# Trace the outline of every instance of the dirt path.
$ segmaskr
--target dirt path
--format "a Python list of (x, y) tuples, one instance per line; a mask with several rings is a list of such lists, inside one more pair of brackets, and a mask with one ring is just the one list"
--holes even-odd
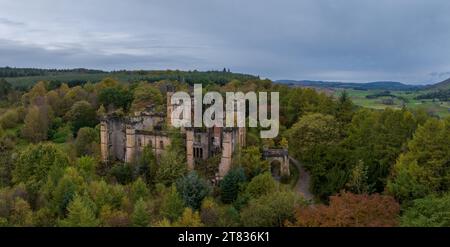
[(296, 185), (295, 186), (295, 190), (307, 200), (313, 200), (313, 196), (309, 189), (310, 185), (310, 175), (304, 168), (299, 161), (291, 157), (289, 157), (290, 162), (292, 162), (297, 168), (299, 172), (299, 178)]

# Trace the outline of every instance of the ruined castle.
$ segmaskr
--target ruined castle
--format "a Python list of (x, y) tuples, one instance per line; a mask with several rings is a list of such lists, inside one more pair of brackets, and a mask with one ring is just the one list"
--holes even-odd
[[(172, 122), (171, 116), (175, 106), (171, 104), (171, 93), (167, 93), (166, 114), (154, 111), (154, 107), (148, 106), (146, 110), (136, 113), (132, 116), (106, 115), (101, 121), (100, 131), (101, 137), (101, 157), (104, 162), (121, 161), (131, 163), (139, 158), (142, 153), (144, 148), (149, 145), (157, 156), (160, 156), (171, 143), (171, 139), (168, 130), (163, 126), (170, 126)], [(233, 155), (238, 148), (245, 146), (246, 138), (246, 129), (237, 127), (230, 128), (222, 127), (214, 127), (210, 128), (185, 128), (175, 129), (183, 136), (185, 141), (187, 166), (191, 170), (195, 169), (196, 163), (201, 160), (205, 160), (216, 155), (221, 155), (221, 158), (217, 175), (219, 179), (226, 175), (231, 167)]]

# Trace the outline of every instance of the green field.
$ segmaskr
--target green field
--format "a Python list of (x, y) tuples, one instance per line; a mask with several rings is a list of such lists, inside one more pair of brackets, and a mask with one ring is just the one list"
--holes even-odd
[[(409, 109), (423, 109), (430, 113), (437, 115), (444, 118), (450, 116), (450, 102), (444, 102), (429, 100), (418, 100), (414, 98), (420, 94), (418, 92), (410, 91), (391, 91), (391, 94), (397, 97), (397, 98), (386, 96), (370, 99), (365, 96), (372, 95), (383, 92), (380, 90), (369, 90), (365, 91), (361, 90), (346, 89), (346, 91), (349, 95), (354, 103), (359, 106), (376, 109), (384, 109), (388, 107), (395, 109), (401, 109), (404, 105)], [(334, 93), (335, 96), (339, 96), (343, 89), (337, 89)], [(388, 105), (385, 101), (393, 101), (388, 103)]]

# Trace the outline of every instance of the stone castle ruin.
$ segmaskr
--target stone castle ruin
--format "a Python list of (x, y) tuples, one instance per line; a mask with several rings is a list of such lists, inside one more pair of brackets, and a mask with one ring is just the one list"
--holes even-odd
[[(150, 145), (156, 155), (160, 156), (171, 143), (170, 135), (164, 126), (172, 124), (171, 116), (175, 106), (171, 104), (171, 97), (172, 93), (168, 93), (166, 107), (167, 109), (166, 114), (155, 112), (154, 107), (150, 106), (145, 110), (140, 112), (136, 112), (133, 116), (120, 116), (112, 114), (104, 117), (101, 121), (100, 131), (101, 137), (101, 155), (103, 162), (120, 161), (130, 163), (138, 159), (146, 146)], [(186, 157), (188, 169), (193, 170), (198, 162), (212, 157), (216, 155), (221, 155), (218, 173), (218, 179), (223, 178), (227, 173), (230, 170), (234, 153), (237, 149), (245, 146), (246, 134), (246, 129), (237, 127), (230, 128), (222, 127), (213, 127), (211, 128), (181, 128), (176, 130), (184, 136), (186, 151)]]

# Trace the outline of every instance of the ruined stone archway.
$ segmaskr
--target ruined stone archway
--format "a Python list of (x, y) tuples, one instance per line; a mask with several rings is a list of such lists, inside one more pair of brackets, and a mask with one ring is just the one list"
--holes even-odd
[(263, 158), (269, 162), (272, 174), (275, 178), (279, 179), (282, 177), (288, 177), (290, 176), (288, 151), (285, 149), (265, 149), (263, 152)]

